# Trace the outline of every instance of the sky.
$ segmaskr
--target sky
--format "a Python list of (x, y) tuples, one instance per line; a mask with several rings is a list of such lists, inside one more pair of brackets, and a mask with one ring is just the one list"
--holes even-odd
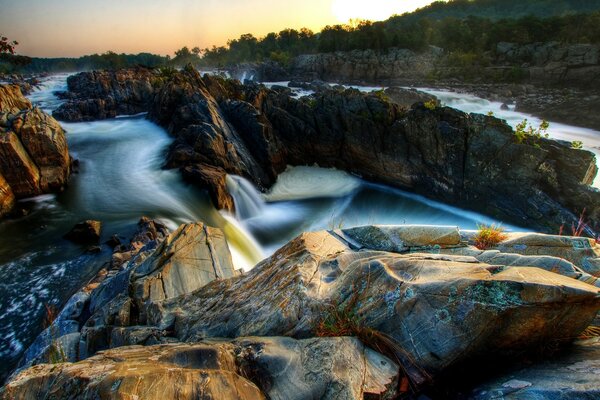
[(102, 53), (109, 50), (127, 53), (149, 52), (166, 55), (185, 45), (202, 48), (223, 45), (231, 38), (236, 38), (245, 33), (251, 33), (258, 37), (287, 28), (307, 28), (317, 31), (327, 25), (347, 22), (352, 18), (383, 20), (394, 14), (401, 14), (429, 4), (431, 0), (217, 0), (0, 0), (0, 34), (20, 43), (16, 50), (19, 54), (40, 57), (75, 57), (87, 54)]

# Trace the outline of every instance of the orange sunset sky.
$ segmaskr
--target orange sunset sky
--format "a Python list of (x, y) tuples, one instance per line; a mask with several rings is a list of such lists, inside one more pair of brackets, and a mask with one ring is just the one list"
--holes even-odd
[(165, 55), (185, 45), (190, 46), (209, 47), (213, 45), (223, 45), (231, 38), (235, 38), (244, 33), (252, 33), (259, 37), (269, 32), (290, 28), (308, 27), (316, 32), (326, 25), (346, 22), (351, 18), (378, 20), (386, 19), (393, 14), (400, 14), (428, 4), (433, 0), (310, 0), (293, 1), (279, 0), (0, 0), (0, 33), (21, 43), (17, 49), (20, 54), (43, 57), (78, 56), (112, 50), (117, 52), (134, 53), (145, 51)]

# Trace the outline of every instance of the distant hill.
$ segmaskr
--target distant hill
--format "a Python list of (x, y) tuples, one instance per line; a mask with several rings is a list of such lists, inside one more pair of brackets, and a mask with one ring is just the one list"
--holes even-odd
[(461, 19), (470, 16), (476, 16), (495, 20), (509, 18), (513, 19), (532, 15), (541, 18), (593, 12), (600, 10), (600, 0), (453, 0), (448, 2), (438, 1), (428, 6), (407, 14), (392, 18), (415, 19), (427, 18), (437, 20), (452, 17)]

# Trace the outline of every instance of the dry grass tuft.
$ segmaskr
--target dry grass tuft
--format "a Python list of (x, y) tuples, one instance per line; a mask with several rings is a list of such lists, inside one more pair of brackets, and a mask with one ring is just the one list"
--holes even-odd
[(508, 238), (506, 234), (504, 229), (500, 225), (492, 224), (488, 226), (483, 224), (478, 226), (478, 231), (476, 235), (473, 239), (475, 247), (481, 250), (485, 250), (496, 246), (500, 243)]

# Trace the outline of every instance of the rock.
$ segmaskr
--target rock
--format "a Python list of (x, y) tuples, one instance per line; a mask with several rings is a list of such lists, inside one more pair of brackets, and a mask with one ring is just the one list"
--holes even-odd
[(14, 194), (12, 190), (2, 175), (0, 173), (0, 218), (7, 214), (11, 211), (14, 206), (15, 202), (15, 198)]
[(234, 212), (235, 208), (234, 201), (227, 188), (227, 173), (223, 168), (210, 166), (205, 164), (200, 164), (192, 166), (188, 166), (182, 169), (183, 176), (186, 181), (207, 189), (213, 204), (219, 209)]
[(0, 172), (5, 178), (8, 184), (17, 198), (22, 198), (41, 194), (40, 181), (40, 171), (23, 146), (17, 135), (11, 131), (6, 132), (0, 132)]
[(391, 87), (384, 90), (384, 94), (390, 99), (390, 101), (398, 105), (410, 108), (413, 104), (418, 103), (423, 103), (432, 102), (437, 106), (441, 105), (440, 104), (439, 100), (434, 96), (418, 90), (414, 89), (406, 89), (399, 87)]
[[(526, 225), (545, 232), (556, 232), (562, 224), (577, 220), (580, 204), (586, 204), (592, 224), (600, 223), (600, 193), (588, 187), (597, 171), (594, 154), (542, 138), (524, 143), (517, 143), (513, 130), (504, 122), (493, 117), (467, 114), (445, 107), (427, 108), (421, 103), (407, 111), (382, 97), (353, 90), (325, 90), (317, 93), (310, 99), (299, 99), (256, 85), (245, 86), (216, 77), (200, 77), (195, 71), (185, 70), (162, 87), (149, 114), (150, 118), (169, 129), (176, 139), (169, 152), (167, 166), (181, 168), (190, 180), (206, 186), (215, 204), (231, 209), (231, 201), (224, 192), (223, 172), (248, 178), (260, 189), (268, 188), (287, 165), (316, 165), (344, 170), (370, 180), (394, 186), (462, 207), (471, 209), (517, 225)], [(523, 189), (515, 194), (515, 185)]]
[(22, 372), (11, 380), (2, 390), (2, 399), (25, 399), (47, 397), (50, 393), (57, 398), (90, 398), (119, 397), (151, 399), (190, 399), (205, 398), (250, 399), (361, 399), (365, 396), (376, 396), (383, 399), (392, 398), (397, 395), (398, 366), (388, 359), (367, 348), (354, 338), (323, 338), (300, 340), (285, 338), (243, 338), (233, 341), (209, 341), (199, 344), (179, 344), (139, 347), (125, 347), (100, 353), (92, 358), (73, 364), (67, 363), (39, 365)]
[(157, 302), (177, 297), (184, 294), (190, 293), (204, 286), (215, 279), (227, 279), (237, 275), (232, 263), (231, 256), (223, 232), (218, 229), (207, 227), (200, 223), (181, 226), (164, 240), (154, 253), (135, 269), (131, 277), (134, 297), (140, 304), (140, 308), (145, 302)]
[(53, 112), (53, 116), (60, 120), (72, 122), (113, 118), (118, 115), (131, 115), (147, 111), (149, 104), (155, 93), (156, 87), (162, 83), (162, 78), (156, 74), (150, 69), (142, 67), (123, 69), (115, 71), (97, 71), (85, 72), (70, 76), (67, 80), (69, 90), (68, 101)]
[(88, 220), (79, 223), (74, 226), (71, 231), (64, 236), (67, 239), (73, 242), (80, 244), (94, 244), (99, 243), (100, 238), (101, 226), (101, 221)]
[(327, 317), (330, 305), (346, 309), (361, 320), (364, 325), (390, 336), (408, 356), (402, 360), (414, 383), (423, 383), (427, 374), (433, 376), (459, 363), (479, 357), (501, 356), (506, 357), (537, 346), (545, 342), (575, 337), (587, 327), (600, 309), (600, 289), (554, 273), (527, 266), (497, 267), (467, 256), (416, 253), (402, 254), (370, 250), (355, 251), (337, 234), (319, 232), (302, 235), (259, 264), (249, 274), (226, 281), (213, 281), (200, 290), (171, 300), (155, 303), (148, 308), (148, 324), (172, 331), (172, 335), (180, 340), (193, 342), (212, 337), (225, 337), (282, 335), (297, 337), (312, 336), (319, 322)]
[(15, 114), (25, 109), (31, 109), (32, 105), (30, 101), (23, 96), (20, 88), (16, 85), (0, 85), (0, 113)]
[(67, 184), (70, 174), (70, 159), (65, 134), (58, 122), (38, 108), (32, 108), (31, 104), (22, 94), (18, 86), (0, 85), (0, 154), (0, 207), (0, 215), (6, 214), (14, 203), (14, 199), (30, 197), (49, 192), (62, 191)]
[(478, 400), (496, 399), (500, 398), (508, 400), (519, 399), (556, 399), (567, 400), (592, 399), (600, 397), (600, 387), (598, 383), (600, 372), (600, 340), (597, 338), (578, 342), (557, 356), (538, 362), (526, 367), (515, 368), (490, 381), (480, 384), (473, 392), (471, 398)]

